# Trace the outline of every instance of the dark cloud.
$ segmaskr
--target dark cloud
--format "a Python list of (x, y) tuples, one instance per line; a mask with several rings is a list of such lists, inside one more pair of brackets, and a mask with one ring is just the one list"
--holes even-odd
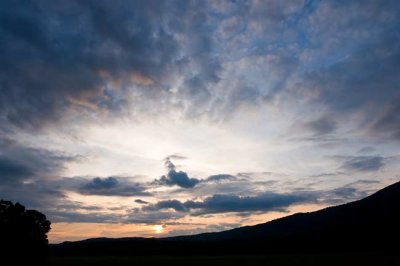
[(75, 201), (69, 201), (69, 202), (58, 204), (57, 207), (59, 211), (69, 211), (73, 210), (82, 211), (99, 211), (103, 208), (102, 207), (91, 205), (85, 205), (81, 202)]
[(54, 207), (59, 204), (64, 203), (68, 200), (63, 191), (56, 187), (54, 187), (46, 181), (41, 180), (37, 180), (29, 183), (11, 184), (0, 184), (0, 192), (1, 198), (13, 201), (14, 202), (19, 202), (29, 208), (36, 209), (40, 210), (46, 213), (47, 210)]
[[(127, 91), (135, 90), (138, 103), (150, 104), (154, 99), (176, 97), (168, 90), (175, 75), (187, 75), (186, 80), (198, 79), (197, 85), (187, 89), (184, 85), (180, 90), (191, 90), (195, 95), (201, 90), (208, 91), (209, 85), (219, 81), (218, 72), (221, 68), (218, 58), (212, 54), (213, 43), (208, 28), (202, 27), (208, 16), (203, 12), (205, 3), (184, 1), (136, 1), (132, 2), (120, 1), (88, 1), (82, 2), (70, 1), (61, 3), (28, 1), (21, 3), (6, 0), (0, 3), (0, 23), (2, 70), (0, 74), (0, 116), (2, 127), (16, 126), (20, 128), (38, 129), (47, 124), (61, 119), (66, 115), (65, 111), (75, 111), (74, 115), (82, 115), (89, 111), (93, 111), (100, 115), (104, 109), (112, 114), (122, 112), (127, 102)], [(179, 101), (185, 100), (180, 96)]]
[[(314, 73), (312, 79), (322, 88), (320, 92), (322, 97), (320, 99), (335, 111), (341, 112), (359, 110), (359, 108), (367, 108), (366, 104), (371, 103), (374, 108), (379, 108), (375, 104), (390, 103), (399, 96), (395, 87), (396, 82), (399, 79), (393, 69), (397, 69), (398, 63), (397, 59), (400, 55), (400, 49), (397, 44), (393, 44), (394, 40), (391, 39), (372, 44), (363, 51), (352, 55), (352, 56), (341, 61), (327, 69)], [(380, 52), (381, 48), (392, 52), (382, 55)], [(365, 53), (369, 53), (369, 57), (364, 57)], [(381, 108), (387, 107), (384, 104)], [(382, 90), (387, 93), (382, 94)]]
[[(320, 48), (316, 50), (309, 50), (308, 59), (308, 64), (314, 62), (315, 67), (304, 76), (304, 87), (307, 95), (313, 95), (312, 99), (318, 104), (326, 107), (329, 114), (339, 120), (346, 121), (350, 115), (354, 115), (353, 125), (366, 130), (372, 134), (379, 134), (397, 139), (399, 139), (399, 105), (400, 93), (397, 88), (400, 81), (400, 76), (398, 72), (400, 68), (400, 36), (396, 29), (400, 22), (400, 4), (396, 1), (385, 1), (381, 4), (374, 1), (354, 1), (348, 2), (324, 1), (318, 3), (317, 8), (310, 16), (309, 41)], [(322, 132), (331, 130), (328, 122), (320, 127)], [(376, 117), (380, 119), (375, 122)], [(341, 20), (336, 19), (341, 16)]]
[(269, 190), (275, 181), (262, 181), (260, 182), (253, 180), (242, 178), (235, 178), (229, 179), (220, 179), (208, 181), (207, 182), (208, 178), (200, 180), (202, 181), (192, 189), (189, 190), (181, 188), (176, 189), (170, 192), (176, 195), (184, 195), (189, 192), (191, 196), (196, 197), (203, 197), (207, 195), (222, 194), (248, 195), (256, 194), (260, 191)]
[(141, 199), (136, 199), (135, 202), (141, 204), (147, 204), (150, 203)]
[(375, 171), (379, 170), (385, 165), (384, 160), (385, 162), (385, 158), (381, 156), (356, 156), (352, 157), (348, 157), (342, 164), (341, 168), (351, 171), (365, 171), (363, 172)]
[(341, 204), (364, 198), (378, 190), (377, 187), (371, 189), (369, 186), (371, 185), (374, 186), (379, 183), (379, 181), (373, 180), (358, 180), (348, 184), (341, 187), (326, 191), (320, 195), (319, 202), (330, 205), (334, 205)]
[(176, 185), (183, 188), (192, 188), (197, 185), (200, 181), (199, 179), (194, 178), (190, 178), (187, 173), (182, 171), (170, 170), (167, 175), (162, 176), (160, 179), (154, 181), (157, 184), (169, 186), (173, 186)]
[(65, 163), (79, 160), (80, 156), (70, 156), (57, 151), (28, 147), (21, 144), (13, 140), (0, 137), (0, 194), (2, 198), (13, 201), (17, 201), (23, 204), (29, 208), (46, 208), (56, 204), (65, 199), (64, 193), (51, 184), (50, 180), (57, 179), (60, 173), (64, 168)]
[(81, 188), (84, 190), (95, 190), (110, 189), (115, 187), (118, 185), (118, 181), (116, 178), (112, 177), (102, 178), (96, 177), (90, 182), (86, 184)]
[(161, 185), (172, 186), (176, 185), (183, 188), (192, 188), (197, 185), (200, 181), (199, 179), (194, 178), (190, 178), (186, 172), (180, 171), (176, 171), (176, 169), (175, 165), (171, 162), (170, 157), (165, 158), (165, 165), (168, 169), (168, 173), (167, 174), (162, 176), (161, 178), (154, 180), (153, 184)]
[[(271, 103), (280, 104), (286, 96), (304, 101), (310, 97), (317, 103), (327, 107), (330, 119), (322, 118), (311, 122), (307, 125), (318, 135), (333, 133), (342, 116), (357, 112), (364, 115), (362, 126), (375, 114), (380, 114), (380, 119), (368, 128), (373, 132), (398, 138), (398, 100), (400, 96), (397, 87), (399, 80), (399, 37), (396, 33), (400, 19), (400, 5), (395, 1), (380, 3), (373, 1), (314, 1), (283, 3), (276, 1), (236, 1), (232, 3), (217, 4), (204, 1), (95, 1), (54, 3), (27, 1), (22, 4), (7, 0), (0, 3), (0, 22), (2, 70), (0, 74), (0, 123), (3, 128), (19, 127), (36, 129), (70, 115), (84, 115), (92, 111), (98, 115), (124, 113), (127, 105), (134, 109), (133, 113), (145, 112), (150, 114), (179, 109), (189, 117), (207, 115), (214, 119), (229, 114), (242, 105), (255, 106)], [(136, 97), (128, 97), (131, 92)]]
[(375, 152), (377, 150), (373, 147), (369, 146), (364, 146), (366, 147), (363, 147), (357, 152), (363, 154), (367, 154)]
[(114, 213), (94, 212), (79, 212), (79, 209), (74, 209), (70, 211), (62, 211), (58, 210), (52, 211), (50, 210), (45, 213), (50, 218), (52, 222), (57, 223), (65, 222), (66, 223), (120, 223), (124, 221), (124, 217), (121, 216)]
[(65, 191), (59, 185), (59, 176), (63, 169), (66, 163), (80, 160), (80, 156), (75, 156), (67, 155), (57, 151), (29, 147), (25, 146), (18, 142), (0, 137), (0, 192), (1, 198), (21, 203), (29, 208), (37, 209), (45, 213), (52, 222), (55, 217), (51, 215), (58, 210), (62, 212), (67, 209), (71, 210), (72, 203), (65, 195)]
[(29, 167), (25, 165), (19, 163), (8, 158), (1, 158), (0, 156), (0, 169), (1, 183), (16, 182), (18, 182), (33, 175), (33, 173)]
[(266, 193), (252, 197), (243, 197), (232, 195), (215, 195), (206, 198), (201, 202), (190, 201), (185, 204), (192, 209), (198, 209), (197, 213), (202, 214), (212, 213), (235, 212), (262, 211), (280, 211), (284, 210), (289, 206), (293, 204), (303, 203), (312, 201), (315, 199), (315, 195), (307, 193), (295, 193), (287, 194)]
[[(62, 203), (56, 204), (53, 206), (48, 206), (46, 209), (46, 215), (50, 218), (53, 223), (65, 222), (70, 223), (78, 222), (99, 223), (114, 223), (123, 222), (123, 218), (121, 215), (117, 214), (104, 213), (101, 207), (90, 205), (86, 205), (81, 202), (75, 201), (70, 201), (66, 200)], [(106, 205), (102, 207), (107, 207)]]
[(205, 198), (201, 201), (196, 201), (190, 200), (183, 202), (176, 200), (159, 201), (158, 203), (142, 207), (142, 211), (156, 211), (166, 209), (172, 209), (178, 212), (190, 212), (195, 215), (199, 215), (215, 213), (238, 212), (247, 212), (262, 211), (266, 212), (271, 211), (283, 211), (289, 206), (295, 204), (311, 202), (316, 201), (316, 194), (308, 192), (295, 192), (288, 194), (279, 194), (270, 192), (248, 197), (232, 195), (215, 195)]
[[(361, 180), (344, 186), (330, 190), (320, 191), (301, 191), (284, 194), (272, 193), (264, 193), (249, 197), (232, 195), (216, 195), (207, 197), (200, 201), (189, 200), (185, 201), (173, 200), (166, 200), (133, 209), (126, 214), (110, 213), (104, 213), (101, 209), (108, 206), (97, 207), (65, 199), (63, 203), (60, 202), (51, 207), (46, 208), (46, 212), (53, 221), (58, 222), (85, 222), (108, 223), (128, 223), (151, 224), (165, 224), (176, 225), (181, 223), (173, 221), (189, 215), (195, 216), (200, 215), (206, 215), (233, 212), (240, 216), (246, 217), (255, 212), (286, 211), (289, 206), (297, 204), (320, 203), (331, 205), (344, 203), (362, 198), (371, 193), (371, 191), (354, 187), (358, 184), (376, 184), (376, 181), (366, 180)], [(219, 226), (213, 224), (213, 230), (218, 231)], [(220, 228), (223, 230), (230, 228)], [(227, 227), (231, 225), (226, 224)]]
[(121, 183), (121, 178), (113, 177), (99, 178), (101, 177), (95, 177), (89, 182), (83, 185), (78, 189), (79, 193), (86, 195), (116, 196), (149, 196), (152, 194), (145, 191), (146, 187), (141, 184), (129, 182), (125, 177)]
[(206, 197), (201, 200), (188, 200), (184, 201), (174, 200), (163, 200), (156, 203), (144, 206), (139, 210), (144, 213), (156, 213), (163, 210), (190, 215), (203, 215), (224, 213), (233, 212), (239, 215), (247, 216), (256, 212), (263, 212), (278, 211), (283, 212), (287, 211), (288, 207), (297, 204), (309, 204), (309, 203), (334, 205), (335, 204), (341, 204), (362, 198), (374, 191), (374, 188), (366, 189), (364, 185), (371, 185), (373, 186), (379, 182), (372, 180), (361, 180), (353, 182), (341, 187), (324, 190), (317, 190), (309, 191), (297, 188), (290, 193), (285, 193), (267, 192), (256, 194), (252, 196), (241, 196), (229, 194), (217, 194), (212, 196)]
[(153, 205), (145, 206), (142, 209), (142, 210), (147, 211), (156, 211), (164, 209), (172, 209), (179, 212), (185, 212), (189, 210), (185, 205), (186, 204), (177, 200), (163, 200), (165, 201), (160, 201)]
[(336, 126), (336, 122), (330, 117), (324, 116), (316, 120), (306, 123), (306, 125), (309, 129), (313, 131), (315, 135), (323, 135), (331, 133), (335, 130)]
[[(200, 184), (207, 183), (226, 181), (233, 181), (237, 180), (237, 177), (232, 175), (226, 174), (219, 174), (210, 176), (205, 179), (201, 179), (193, 178), (189, 177), (187, 173), (182, 171), (177, 171), (174, 163), (170, 160), (175, 158), (171, 156), (169, 156), (164, 159), (164, 163), (169, 172), (158, 179), (154, 180), (152, 184), (158, 185), (173, 186), (175, 185), (185, 189), (194, 187)], [(183, 159), (180, 155), (177, 159)]]
[[(399, 140), (400, 140), (400, 104), (396, 103), (397, 104), (391, 104), (389, 103), (383, 111), (379, 118), (377, 122), (375, 122), (372, 126), (372, 130), (373, 130), (381, 135), (393, 138)], [(398, 99), (400, 100), (400, 95)]]
[(30, 208), (36, 209), (46, 214), (46, 215), (51, 222), (108, 222), (112, 221), (117, 222), (121, 221), (114, 215), (107, 215), (100, 211), (99, 206), (88, 206), (78, 202), (71, 201), (65, 194), (65, 188), (60, 180), (55, 180), (45, 179), (35, 176), (35, 179), (29, 182), (11, 183), (0, 183), (0, 194), (2, 198), (15, 202), (19, 202)]
[[(128, 208), (107, 208), (107, 206), (97, 207), (99, 206), (86, 205), (80, 202), (70, 201), (65, 197), (62, 202), (55, 203), (50, 206), (41, 206), (41, 209), (53, 223), (59, 223), (63, 222), (68, 223), (108, 223), (129, 224), (133, 223), (140, 224), (158, 224), (179, 219), (186, 215), (182, 213), (170, 212), (167, 211), (151, 212), (152, 213), (139, 211), (137, 209), (131, 210)], [(121, 210), (126, 211), (126, 214), (121, 212)], [(106, 208), (109, 211), (105, 211)]]
[(358, 192), (357, 189), (350, 187), (343, 187), (341, 188), (335, 189), (331, 191), (331, 193), (342, 198), (345, 197), (354, 198), (355, 193)]
[(73, 156), (64, 154), (60, 152), (43, 149), (27, 147), (9, 139), (3, 138), (0, 135), (0, 186), (2, 182), (12, 182), (16, 183), (33, 179), (43, 179), (53, 177), (59, 173), (63, 169), (64, 163), (79, 160), (79, 156)]

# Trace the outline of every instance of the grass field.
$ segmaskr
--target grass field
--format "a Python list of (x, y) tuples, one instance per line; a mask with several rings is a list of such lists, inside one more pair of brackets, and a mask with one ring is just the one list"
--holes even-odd
[(278, 265), (282, 266), (287, 265), (341, 265), (400, 265), (400, 261), (399, 257), (376, 255), (354, 254), (350, 255), (294, 255), (286, 256), (282, 255), (270, 256), (246, 256), (242, 257), (236, 256), (198, 256), (188, 257), (146, 256), (138, 256), (134, 257), (124, 256), (115, 257), (111, 256), (73, 257), (51, 257), (47, 259), (48, 265), (81, 265), (94, 266), (110, 265), (114, 266), (125, 265), (143, 265), (150, 266), (154, 265), (161, 266), (208, 266), (233, 265), (248, 266), (269, 265), (273, 266)]

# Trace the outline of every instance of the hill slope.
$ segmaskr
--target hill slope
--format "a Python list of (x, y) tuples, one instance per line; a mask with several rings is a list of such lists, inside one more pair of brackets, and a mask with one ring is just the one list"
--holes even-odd
[(396, 246), (391, 245), (399, 240), (400, 232), (400, 181), (379, 191), (372, 195), (361, 200), (309, 213), (299, 213), (262, 224), (244, 227), (216, 233), (206, 233), (197, 235), (155, 239), (137, 238), (130, 238), (110, 239), (106, 238), (85, 240), (76, 242), (67, 242), (52, 246), (53, 252), (60, 254), (150, 254), (154, 255), (159, 254), (177, 255), (184, 254), (259, 254), (305, 252), (354, 252), (377, 251), (395, 251)]

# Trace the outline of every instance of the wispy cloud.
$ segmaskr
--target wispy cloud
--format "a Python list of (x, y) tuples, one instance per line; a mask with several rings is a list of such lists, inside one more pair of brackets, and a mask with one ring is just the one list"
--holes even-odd
[(341, 167), (342, 168), (346, 170), (355, 171), (375, 171), (379, 170), (385, 165), (384, 160), (385, 162), (385, 158), (381, 156), (356, 156), (352, 157), (348, 157), (343, 163)]

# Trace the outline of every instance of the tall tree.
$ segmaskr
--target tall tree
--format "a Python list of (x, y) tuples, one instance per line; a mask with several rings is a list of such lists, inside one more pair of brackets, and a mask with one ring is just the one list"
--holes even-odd
[(28, 210), (22, 205), (18, 203), (14, 204), (10, 201), (0, 200), (0, 252), (3, 257), (10, 256), (19, 255), (14, 259), (28, 258), (32, 259), (37, 258), (43, 258), (46, 253), (48, 245), (47, 233), (51, 230), (51, 222), (47, 219), (45, 215), (35, 210)]

